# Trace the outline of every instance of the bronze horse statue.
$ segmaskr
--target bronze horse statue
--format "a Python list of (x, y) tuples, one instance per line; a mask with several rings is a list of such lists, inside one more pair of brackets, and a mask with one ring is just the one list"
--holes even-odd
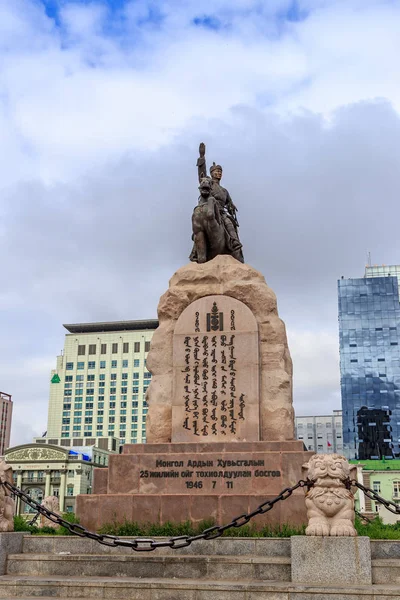
[(200, 263), (206, 262), (221, 254), (227, 254), (232, 256), (240, 262), (244, 262), (242, 247), (238, 234), (239, 225), (236, 216), (237, 209), (233, 203), (228, 191), (220, 185), (222, 174), (222, 167), (214, 163), (210, 169), (210, 176), (207, 176), (207, 171), (205, 159), (205, 146), (202, 142), (199, 147), (200, 156), (197, 162), (200, 194), (199, 201), (193, 212), (192, 223), (194, 245), (189, 260)]
[(211, 260), (216, 256), (222, 254), (232, 254), (232, 250), (229, 246), (229, 239), (221, 215), (221, 209), (217, 201), (211, 194), (211, 185), (209, 179), (204, 178), (199, 186), (200, 194), (199, 204), (194, 209), (192, 217), (192, 223), (194, 246), (192, 253), (196, 253), (197, 263), (203, 263)]

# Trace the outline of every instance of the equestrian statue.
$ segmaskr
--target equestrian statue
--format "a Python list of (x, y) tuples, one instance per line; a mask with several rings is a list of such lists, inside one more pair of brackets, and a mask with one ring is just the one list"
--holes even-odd
[(197, 161), (200, 194), (198, 204), (194, 209), (192, 217), (193, 240), (194, 244), (190, 257), (191, 261), (202, 263), (206, 262), (221, 254), (227, 254), (244, 263), (242, 248), (238, 234), (239, 224), (236, 217), (237, 209), (233, 203), (228, 191), (220, 185), (222, 174), (222, 167), (214, 162), (210, 169), (210, 176), (207, 176), (207, 172), (205, 156), (205, 144), (201, 143), (199, 147), (199, 157)]

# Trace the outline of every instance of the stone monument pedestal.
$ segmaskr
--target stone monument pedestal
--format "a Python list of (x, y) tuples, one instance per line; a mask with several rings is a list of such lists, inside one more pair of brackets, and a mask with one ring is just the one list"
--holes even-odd
[[(284, 324), (278, 316), (276, 297), (259, 272), (227, 255), (221, 255), (204, 264), (191, 263), (178, 270), (171, 279), (169, 288), (161, 298), (158, 308), (159, 326), (154, 334), (146, 364), (153, 376), (146, 397), (149, 407), (146, 429), (148, 443), (143, 445), (124, 445), (122, 455), (110, 456), (108, 472), (96, 470), (93, 495), (77, 497), (77, 514), (85, 526), (93, 530), (110, 521), (132, 521), (157, 523), (190, 521), (194, 523), (209, 519), (221, 524), (230, 522), (233, 518), (256, 509), (258, 505), (276, 496), (285, 488), (295, 485), (302, 476), (301, 467), (313, 453), (305, 452), (303, 442), (294, 440), (294, 415), (292, 403), (292, 366)], [(301, 524), (306, 522), (304, 491), (299, 488), (289, 499), (277, 503), (271, 511), (256, 518), (253, 523), (260, 528), (265, 524)]]
[[(109, 522), (137, 521), (141, 524), (190, 521), (194, 524), (209, 519), (219, 524), (226, 523), (238, 515), (252, 511), (260, 504), (276, 496), (283, 489), (297, 483), (303, 462), (313, 453), (304, 451), (302, 441), (262, 442), (192, 443), (125, 445), (121, 455), (110, 456), (108, 469), (95, 469), (93, 495), (80, 495), (77, 499), (77, 510), (81, 523), (90, 529), (96, 529)], [(254, 527), (261, 528), (266, 524), (285, 524), (299, 525), (306, 522), (306, 514), (303, 489), (298, 488), (288, 500), (277, 503), (271, 511), (252, 520)]]

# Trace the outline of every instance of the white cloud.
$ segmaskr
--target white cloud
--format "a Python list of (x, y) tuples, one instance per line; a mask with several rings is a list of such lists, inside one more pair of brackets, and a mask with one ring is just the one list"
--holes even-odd
[[(198, 2), (132, 2), (113, 14), (101, 3), (80, 4), (63, 1), (58, 28), (37, 0), (0, 0), (0, 128), (3, 142), (0, 157), (2, 196), (0, 249), (3, 262), (0, 300), (4, 316), (0, 388), (14, 395), (18, 432), (25, 415), (39, 434), (46, 420), (49, 372), (63, 343), (62, 322), (154, 317), (157, 302), (174, 270), (186, 262), (190, 247), (190, 211), (197, 198), (195, 161), (198, 141), (206, 141), (208, 158), (224, 164), (224, 181), (238, 206), (246, 260), (262, 271), (278, 296), (281, 317), (287, 322), (295, 369), (296, 412), (338, 408), (336, 278), (361, 275), (367, 250), (372, 251), (374, 262), (399, 263), (398, 204), (400, 147), (399, 92), (396, 86), (400, 40), (396, 28), (400, 15), (399, 4), (374, 0), (300, 1), (301, 21), (285, 21), (282, 15), (293, 5), (287, 0), (260, 3), (243, 0), (207, 0), (199, 10)], [(191, 25), (195, 17), (217, 16), (222, 27), (217, 31)], [(23, 366), (25, 376), (19, 379), (17, 366)]]

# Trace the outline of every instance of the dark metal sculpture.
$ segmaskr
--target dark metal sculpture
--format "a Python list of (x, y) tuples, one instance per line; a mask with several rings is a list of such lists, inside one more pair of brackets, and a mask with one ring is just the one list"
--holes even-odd
[(197, 161), (200, 194), (199, 201), (193, 212), (192, 221), (194, 245), (190, 257), (191, 261), (202, 263), (209, 261), (219, 254), (229, 254), (241, 262), (244, 262), (242, 247), (238, 234), (239, 224), (236, 217), (237, 209), (233, 203), (228, 191), (220, 185), (222, 174), (222, 167), (213, 163), (210, 169), (210, 176), (207, 176), (207, 171), (205, 155), (205, 144), (201, 143), (199, 147), (199, 157)]

